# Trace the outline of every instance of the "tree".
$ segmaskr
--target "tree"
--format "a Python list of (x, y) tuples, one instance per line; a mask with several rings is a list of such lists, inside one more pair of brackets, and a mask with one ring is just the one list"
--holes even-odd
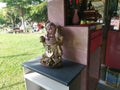
[(3, 14), (4, 18), (6, 21), (6, 23), (10, 23), (13, 24), (14, 28), (17, 22), (18, 24), (19, 20), (20, 22), (19, 15), (16, 11), (18, 10), (14, 10), (17, 8), (9, 7), (11, 8), (4, 8), (4, 10)]
[[(26, 16), (30, 17), (28, 15), (28, 14), (26, 14), (26, 11), (28, 12), (27, 13), (30, 11), (27, 11), (28, 10), (31, 10), (29, 8), (34, 5), (40, 4), (40, 3), (44, 1), (45, 0), (0, 0), (0, 1), (8, 3), (7, 4), (7, 8), (14, 11), (15, 12), (11, 14), (12, 13), (8, 13), (12, 16), (10, 17), (14, 20), (12, 21), (15, 21), (15, 16), (19, 15), (20, 18), (21, 16), (21, 21), (23, 28), (25, 31), (26, 32), (25, 26), (24, 23), (25, 19), (24, 21), (25, 17)], [(39, 9), (38, 7), (37, 9)], [(15, 15), (16, 14), (18, 15)]]

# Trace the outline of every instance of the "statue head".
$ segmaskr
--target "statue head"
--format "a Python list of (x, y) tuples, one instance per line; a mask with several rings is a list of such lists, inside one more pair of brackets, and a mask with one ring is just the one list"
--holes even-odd
[(56, 25), (54, 23), (50, 22), (48, 22), (45, 27), (47, 32), (47, 34), (54, 35), (55, 35), (56, 29)]

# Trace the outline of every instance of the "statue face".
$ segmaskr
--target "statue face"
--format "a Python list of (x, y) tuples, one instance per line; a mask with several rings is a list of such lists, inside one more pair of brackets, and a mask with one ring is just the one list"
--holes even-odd
[(51, 27), (47, 29), (47, 33), (50, 34), (55, 34), (55, 27), (53, 26), (49, 26)]
[(54, 35), (56, 31), (56, 27), (54, 25), (50, 24), (49, 24), (45, 26), (47, 27), (46, 28), (47, 34), (49, 34)]

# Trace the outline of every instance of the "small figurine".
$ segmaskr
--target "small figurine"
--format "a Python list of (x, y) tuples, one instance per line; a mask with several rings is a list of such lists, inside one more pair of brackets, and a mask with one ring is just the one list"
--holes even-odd
[(93, 8), (92, 1), (89, 1), (88, 6), (88, 10), (94, 9)]
[(40, 62), (41, 64), (45, 66), (54, 68), (55, 67), (60, 67), (62, 64), (62, 50), (61, 46), (63, 43), (63, 37), (61, 32), (61, 28), (56, 26), (54, 23), (50, 22), (48, 22), (45, 26), (46, 32), (45, 36), (41, 36), (40, 38), (40, 42), (42, 42), (44, 46), (46, 51), (42, 56)]

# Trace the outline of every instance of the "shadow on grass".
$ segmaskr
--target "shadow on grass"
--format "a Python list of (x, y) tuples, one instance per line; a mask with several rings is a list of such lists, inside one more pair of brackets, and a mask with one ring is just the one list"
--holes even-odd
[(21, 84), (25, 83), (24, 82), (23, 80), (22, 82), (18, 82), (10, 85), (1, 87), (0, 90), (10, 87), (11, 87)]
[(27, 54), (29, 53), (25, 53), (23, 54), (15, 55), (5, 56), (1, 56), (0, 58), (9, 58), (22, 56), (32, 55), (36, 53)]

